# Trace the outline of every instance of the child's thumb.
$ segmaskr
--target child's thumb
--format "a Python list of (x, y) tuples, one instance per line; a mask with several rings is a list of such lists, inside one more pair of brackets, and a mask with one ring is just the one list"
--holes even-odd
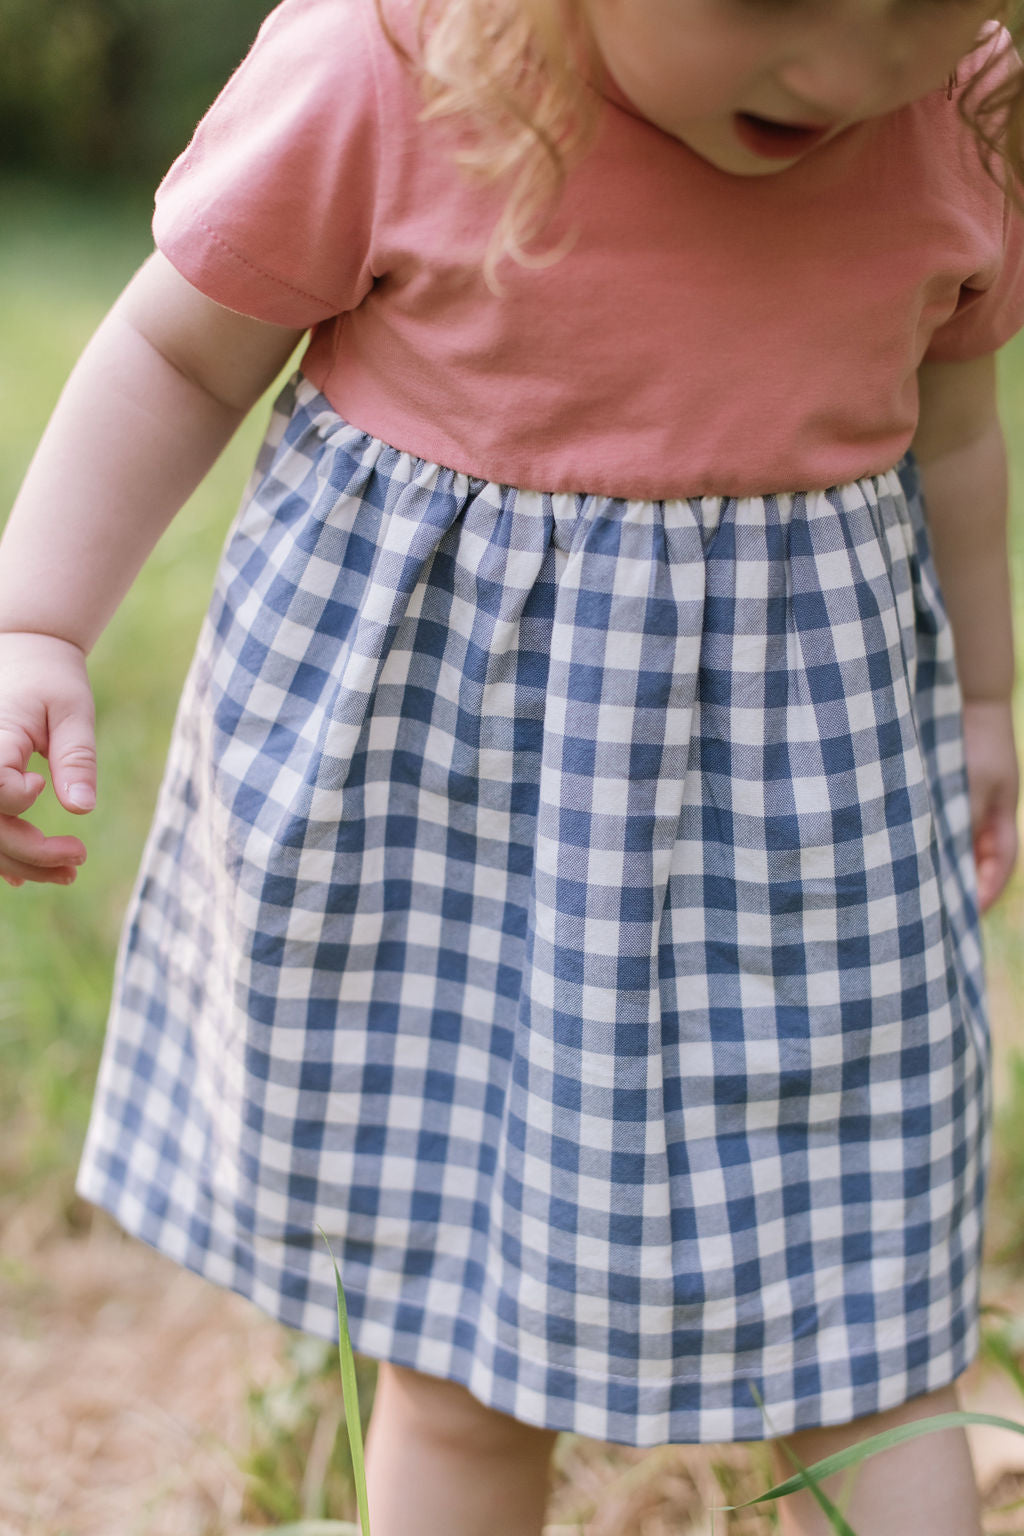
[(49, 748), (50, 769), (55, 792), (60, 803), (71, 812), (84, 813), (94, 808), (96, 801), (96, 755), (94, 734), (91, 720), (82, 716), (70, 715), (51, 728)]

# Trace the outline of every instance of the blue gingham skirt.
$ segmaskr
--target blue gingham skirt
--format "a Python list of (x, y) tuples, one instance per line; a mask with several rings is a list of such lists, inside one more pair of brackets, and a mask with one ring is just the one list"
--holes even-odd
[(183, 700), (120, 956), (116, 996), (78, 1188), (139, 1237), (295, 1326), (329, 1338), (336, 1330), (333, 1272), (317, 1228), (322, 1225), (341, 1264), (355, 1349), (463, 1383), (481, 1400), (526, 1422), (630, 1444), (758, 1439), (875, 1412), (952, 1381), (976, 1352), (982, 1211), (989, 1138), (989, 1060), (958, 689), (912, 466), (819, 493), (654, 502), (526, 492), (466, 477), (394, 450), (341, 421), (307, 380), (284, 392), (228, 545)]

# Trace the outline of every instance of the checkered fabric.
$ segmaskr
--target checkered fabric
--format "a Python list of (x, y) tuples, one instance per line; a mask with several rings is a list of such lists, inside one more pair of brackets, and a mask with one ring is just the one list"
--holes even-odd
[(356, 1349), (466, 1384), (479, 1399), (526, 1422), (631, 1444), (756, 1439), (875, 1412), (952, 1381), (976, 1352), (982, 1208), (989, 1137), (989, 1061), (958, 697), (948, 624), (937, 589), (911, 466), (822, 493), (650, 502), (528, 492), (469, 478), (398, 452), (342, 422), (306, 380), (283, 396), (226, 553), (179, 714), (164, 785), (124, 937), (111, 1025), (78, 1188), (141, 1238), (295, 1326), (329, 1337), (336, 1329), (333, 1275), (318, 1225), (339, 1257)]

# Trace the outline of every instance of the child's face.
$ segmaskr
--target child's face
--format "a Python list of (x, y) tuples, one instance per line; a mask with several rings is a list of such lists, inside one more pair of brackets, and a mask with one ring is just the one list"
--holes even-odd
[(616, 82), (641, 113), (720, 169), (740, 175), (767, 175), (785, 169), (821, 142), (857, 122), (895, 110), (943, 84), (994, 9), (993, 0), (581, 0), (600, 56)]

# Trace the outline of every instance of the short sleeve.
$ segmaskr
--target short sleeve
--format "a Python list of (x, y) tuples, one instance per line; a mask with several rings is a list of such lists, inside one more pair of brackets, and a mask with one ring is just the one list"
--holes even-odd
[[(1002, 186), (1001, 168), (996, 162), (990, 175), (973, 145), (961, 163), (969, 169), (974, 185), (963, 189), (973, 227), (970, 234), (987, 246), (987, 258), (977, 273), (962, 285), (954, 313), (934, 331), (926, 356), (929, 361), (964, 361), (992, 353), (1024, 327), (1024, 209)], [(981, 87), (982, 94), (1022, 67), (1007, 33), (996, 26), (992, 41), (999, 60)]]
[(372, 284), (372, 245), (380, 130), (372, 51), (377, 43), (368, 16), (369, 0), (287, 0), (267, 17), (249, 54), (200, 123), (189, 146), (171, 168), (157, 191), (153, 227), (157, 247), (193, 286), (225, 307), (270, 323), (305, 329), (356, 306)]
[(926, 356), (929, 361), (965, 361), (994, 352), (1024, 327), (1024, 214), (1007, 199), (1001, 252), (997, 270), (991, 282), (984, 286), (963, 285), (957, 306), (952, 316), (934, 332)]

